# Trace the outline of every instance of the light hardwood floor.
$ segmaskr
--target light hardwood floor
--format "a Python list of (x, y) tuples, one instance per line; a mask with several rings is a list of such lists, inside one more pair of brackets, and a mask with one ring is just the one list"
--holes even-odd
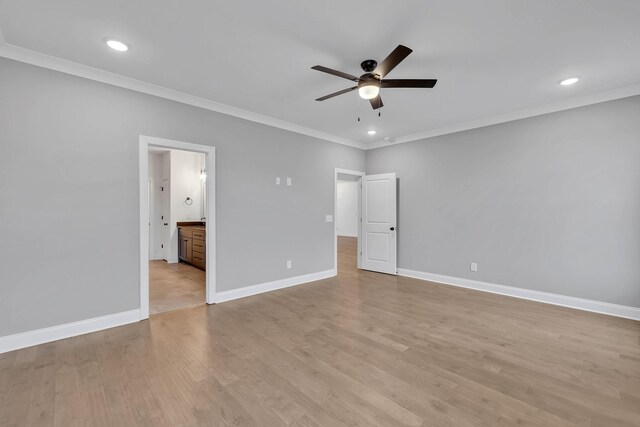
[(163, 260), (155, 260), (149, 262), (149, 288), (150, 310), (151, 315), (183, 308), (192, 307), (205, 304), (205, 272), (187, 264), (181, 263), (168, 263)]
[(640, 322), (626, 320), (411, 279), (355, 270), (355, 247), (352, 239), (341, 239), (339, 277), (213, 306), (204, 306), (158, 314), (147, 321), (0, 355), (0, 425), (115, 425), (179, 426), (183, 425), (324, 426), (358, 425), (363, 426), (492, 426), (515, 425), (562, 426), (640, 426)]

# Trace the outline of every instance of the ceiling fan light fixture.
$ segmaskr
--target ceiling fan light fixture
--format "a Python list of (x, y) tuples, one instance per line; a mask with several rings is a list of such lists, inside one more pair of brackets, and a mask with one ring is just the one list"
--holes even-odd
[(374, 84), (369, 83), (364, 85), (363, 85), (358, 88), (358, 92), (360, 97), (367, 100), (375, 98), (379, 95), (379, 90), (380, 90), (379, 86)]

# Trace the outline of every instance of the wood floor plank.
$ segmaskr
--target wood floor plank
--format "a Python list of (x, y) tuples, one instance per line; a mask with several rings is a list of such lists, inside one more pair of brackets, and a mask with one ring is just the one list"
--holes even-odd
[(76, 343), (80, 338), (72, 338), (55, 342), (56, 351), (55, 358), (56, 369), (55, 376), (54, 425), (59, 427), (70, 426), (83, 426), (82, 413), (80, 402), (79, 379), (76, 349)]
[(34, 375), (36, 355), (38, 347), (32, 347), (26, 349), (18, 350), (11, 370), (2, 374), (7, 376), (6, 381), (7, 391), (5, 395), (5, 399), (0, 406), (0, 425), (4, 426), (25, 425), (30, 403), (30, 394), (35, 375)]
[(27, 424), (34, 426), (45, 426), (53, 424), (54, 414), (55, 384), (55, 344), (49, 343), (38, 347), (29, 404), (29, 410), (27, 416)]
[(161, 312), (146, 321), (0, 355), (0, 426), (13, 426), (321, 426), (640, 426), (640, 322), (617, 318), (412, 279), (356, 270), (356, 239), (339, 238), (338, 277), (216, 305), (184, 308), (185, 295), (204, 290), (204, 273), (185, 270), (181, 265), (163, 265), (150, 271), (152, 279), (164, 287)]
[(149, 309), (151, 315), (172, 311), (178, 309), (200, 306), (205, 304), (205, 272), (185, 263), (172, 263), (170, 264), (163, 260), (154, 260), (149, 262)]

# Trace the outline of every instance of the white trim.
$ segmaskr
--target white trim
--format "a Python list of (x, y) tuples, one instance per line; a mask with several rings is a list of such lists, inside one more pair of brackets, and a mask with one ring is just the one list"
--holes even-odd
[(349, 146), (361, 149), (365, 149), (365, 143), (345, 138), (283, 120), (235, 107), (139, 80), (42, 53), (6, 43), (0, 39), (0, 56), (5, 58), (108, 84), (151, 95), (235, 117), (319, 139)]
[(398, 275), (408, 277), (486, 292), (498, 294), (560, 306), (635, 320), (640, 320), (640, 308), (609, 303), (550, 293), (502, 285), (456, 277), (436, 274), (412, 270), (402, 268), (398, 268)]
[(264, 283), (216, 293), (214, 296), (214, 303), (220, 303), (225, 302), (246, 297), (285, 288), (325, 279), (336, 276), (336, 270), (331, 269), (324, 271), (282, 279)]
[(338, 173), (351, 175), (358, 176), (364, 176), (366, 172), (352, 170), (339, 168), (336, 168), (334, 169), (336, 174)]
[(0, 354), (3, 353), (37, 345), (93, 332), (141, 321), (139, 308), (127, 311), (93, 318), (36, 330), (0, 337)]
[[(150, 241), (149, 260), (162, 260), (162, 252), (158, 257), (158, 250), (157, 243), (154, 237), (151, 226), (151, 220), (150, 218), (149, 227), (150, 236), (149, 243)], [(149, 191), (149, 210), (151, 211), (154, 207), (157, 195), (155, 190), (156, 188), (156, 181), (155, 177), (149, 177), (149, 189), (153, 189), (153, 191)]]
[(148, 260), (149, 231), (148, 224), (149, 220), (148, 193), (148, 155), (150, 146), (204, 153), (207, 172), (207, 197), (206, 243), (207, 250), (206, 259), (206, 302), (211, 305), (214, 301), (216, 285), (216, 239), (215, 226), (216, 222), (215, 195), (216, 178), (215, 155), (215, 147), (204, 145), (140, 135), (139, 140), (139, 210), (140, 244), (139, 262), (140, 268), (140, 319), (147, 319), (149, 315), (149, 265)]
[(382, 140), (373, 142), (366, 146), (365, 150), (367, 150), (440, 136), (517, 120), (585, 106), (633, 96), (640, 94), (640, 84), (635, 84), (629, 86), (583, 96), (555, 103), (529, 108), (514, 111), (486, 117), (471, 121), (440, 128), (397, 137), (392, 143)]
[(640, 94), (640, 84), (636, 84), (541, 106), (533, 107), (486, 117), (471, 121), (440, 128), (397, 137), (392, 143), (382, 140), (369, 143), (353, 140), (279, 119), (224, 104), (200, 97), (106, 71), (10, 44), (3, 40), (0, 30), (0, 56), (5, 58), (128, 89), (220, 113), (323, 140), (366, 150), (404, 143), (473, 129), (579, 107), (632, 96)]
[[(334, 210), (333, 214), (334, 230), (334, 269), (337, 273), (338, 266), (337, 233), (337, 188), (338, 174), (345, 174), (355, 176), (362, 178), (365, 174), (365, 172), (351, 170), (339, 168), (334, 168)], [(362, 222), (358, 220), (357, 251), (357, 268), (361, 269), (361, 230)], [(359, 186), (358, 191), (358, 218), (361, 219), (361, 189)]]
[[(140, 136), (139, 141), (139, 203), (140, 251), (140, 298), (139, 307), (141, 320), (149, 317), (149, 264), (147, 255), (149, 251), (149, 231), (146, 225), (149, 221), (150, 212), (146, 200), (148, 200), (148, 188), (144, 183), (148, 177), (149, 171), (148, 163), (149, 159), (148, 145)], [(142, 261), (146, 258), (146, 263)], [(143, 283), (148, 284), (143, 287)]]

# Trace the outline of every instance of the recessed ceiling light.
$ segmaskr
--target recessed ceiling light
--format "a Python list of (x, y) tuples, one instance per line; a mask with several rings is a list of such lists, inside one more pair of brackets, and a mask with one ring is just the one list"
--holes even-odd
[(574, 84), (579, 81), (579, 78), (575, 77), (571, 77), (573, 78), (568, 78), (561, 81), (560, 82), (561, 85), (565, 86), (569, 86)]
[(129, 50), (129, 47), (124, 43), (120, 41), (111, 39), (108, 39), (105, 41), (108, 46), (113, 49), (120, 52), (125, 52)]
[(366, 132), (370, 135), (374, 135), (378, 132), (375, 130), (369, 130)]

